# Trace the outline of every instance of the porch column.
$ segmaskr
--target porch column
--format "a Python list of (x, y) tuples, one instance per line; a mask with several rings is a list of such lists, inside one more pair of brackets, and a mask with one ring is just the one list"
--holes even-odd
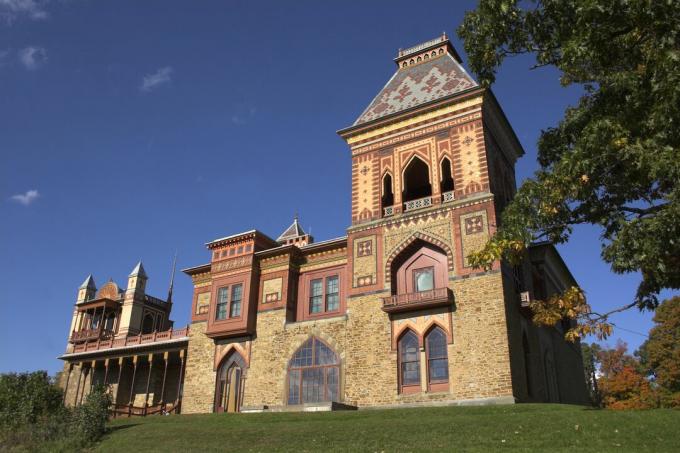
[(87, 376), (90, 375), (90, 369), (89, 367), (85, 368), (85, 362), (80, 365), (83, 367), (83, 371), (85, 375), (85, 380), (83, 383), (83, 387), (80, 396), (80, 400), (78, 404), (82, 404), (82, 400), (84, 396), (86, 383), (87, 379)]
[(76, 392), (73, 405), (76, 406), (78, 403), (78, 396), (80, 389), (80, 383), (82, 378), (83, 372), (83, 364), (82, 362), (78, 365), (80, 366), (80, 370), (77, 385)]
[(107, 382), (109, 370), (109, 364), (110, 362), (108, 358), (106, 358), (104, 363), (105, 367), (105, 371), (103, 383), (104, 387), (108, 386), (107, 385)]
[(119, 399), (118, 397), (120, 389), (121, 383), (122, 372), (124, 360), (123, 356), (118, 359), (118, 364), (119, 368), (117, 385), (116, 389), (115, 398), (115, 404), (118, 405), (119, 403)]
[(153, 364), (153, 354), (151, 353), (152, 354), (148, 354), (148, 365), (149, 363), (148, 370), (146, 386), (145, 404), (144, 406), (145, 416), (146, 414), (146, 409), (148, 405), (149, 390)]
[(164, 410), (165, 401), (164, 397), (165, 395), (165, 390), (166, 378), (167, 370), (168, 366), (169, 352), (165, 351), (163, 356), (164, 362), (164, 369), (162, 383), (162, 387), (160, 399), (161, 406), (162, 406)]
[(130, 391), (130, 396), (129, 405), (132, 406), (134, 399), (134, 388), (136, 373), (138, 360), (138, 356), (134, 355), (132, 359), (133, 361), (133, 373)]
[[(181, 394), (182, 382), (184, 367), (185, 359), (184, 361), (185, 352), (183, 349), (179, 351), (180, 361), (181, 361), (180, 366), (178, 384), (176, 400), (177, 402), (181, 401)], [(177, 413), (176, 411), (177, 403), (175, 406), (175, 413)]]
[(73, 363), (69, 363), (68, 371), (64, 389), (63, 399), (62, 403), (65, 404), (66, 402), (70, 377), (73, 367)]
[(90, 394), (94, 386), (94, 381), (96, 369), (96, 360), (92, 360), (90, 368), (91, 369), (90, 378)]

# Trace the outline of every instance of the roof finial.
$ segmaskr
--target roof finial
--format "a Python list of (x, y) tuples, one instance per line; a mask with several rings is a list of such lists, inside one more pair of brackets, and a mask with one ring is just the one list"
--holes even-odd
[(167, 304), (172, 302), (172, 296), (174, 284), (175, 272), (176, 268), (177, 250), (175, 250), (172, 267), (171, 276), (168, 294), (167, 300)]

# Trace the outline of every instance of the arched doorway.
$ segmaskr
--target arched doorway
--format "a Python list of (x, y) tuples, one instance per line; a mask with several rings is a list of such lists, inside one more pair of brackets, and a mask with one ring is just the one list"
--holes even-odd
[(223, 360), (217, 372), (215, 399), (215, 412), (239, 412), (242, 401), (243, 379), (246, 366), (243, 358), (237, 351), (231, 351)]
[(391, 206), (394, 204), (394, 200), (392, 184), (392, 176), (388, 173), (386, 173), (383, 178), (383, 184), (381, 202), (383, 209)]
[(305, 342), (295, 353), (289, 362), (287, 375), (288, 383), (288, 394), (287, 403), (291, 405), (335, 401), (339, 401), (340, 373), (340, 362), (336, 353), (325, 343), (316, 337), (312, 337)]
[(404, 171), (403, 176), (403, 186), (402, 201), (405, 203), (412, 200), (415, 200), (431, 196), (432, 192), (430, 181), (430, 174), (428, 165), (416, 155), (410, 162)]

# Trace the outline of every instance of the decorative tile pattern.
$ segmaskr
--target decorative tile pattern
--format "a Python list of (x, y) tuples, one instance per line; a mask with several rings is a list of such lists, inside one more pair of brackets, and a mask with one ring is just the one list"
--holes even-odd
[(468, 235), (483, 232), (484, 230), (484, 224), (482, 215), (477, 215), (477, 216), (466, 218), (464, 222), (465, 226), (465, 231), (466, 235)]
[(366, 240), (358, 243), (357, 250), (357, 256), (359, 257), (368, 256), (372, 255), (372, 240)]
[(454, 59), (450, 54), (447, 53), (424, 63), (399, 70), (356, 121), (355, 125), (364, 123), (460, 92), (478, 85)]

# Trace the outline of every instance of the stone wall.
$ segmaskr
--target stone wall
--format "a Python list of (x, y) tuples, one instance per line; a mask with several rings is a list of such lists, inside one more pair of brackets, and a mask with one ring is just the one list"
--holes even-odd
[(182, 407), (182, 413), (207, 413), (213, 410), (215, 387), (215, 373), (213, 369), (214, 353), (214, 341), (205, 335), (206, 321), (191, 323), (183, 388)]

